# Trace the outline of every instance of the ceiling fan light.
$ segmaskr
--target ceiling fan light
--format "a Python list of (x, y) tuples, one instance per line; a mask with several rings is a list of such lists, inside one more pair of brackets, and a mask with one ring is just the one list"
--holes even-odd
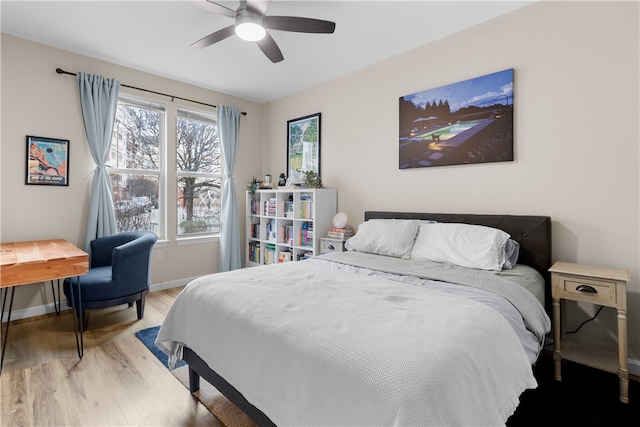
[(238, 36), (244, 40), (249, 41), (257, 41), (262, 39), (266, 36), (266, 31), (263, 26), (256, 22), (252, 20), (247, 19), (240, 22), (238, 22), (235, 27), (235, 31)]

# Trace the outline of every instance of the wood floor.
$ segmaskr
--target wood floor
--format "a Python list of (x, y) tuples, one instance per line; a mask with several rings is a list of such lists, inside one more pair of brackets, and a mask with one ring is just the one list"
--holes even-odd
[(8, 336), (8, 342), (1, 377), (0, 426), (223, 426), (202, 404), (200, 404), (189, 392), (144, 346), (134, 335), (136, 331), (161, 324), (171, 303), (182, 287), (149, 293), (147, 297), (144, 319), (137, 321), (135, 307), (122, 306), (90, 311), (89, 331), (84, 334), (84, 356), (81, 361), (77, 356), (73, 319), (69, 310), (64, 311), (59, 317), (55, 315), (20, 321), (11, 325)]

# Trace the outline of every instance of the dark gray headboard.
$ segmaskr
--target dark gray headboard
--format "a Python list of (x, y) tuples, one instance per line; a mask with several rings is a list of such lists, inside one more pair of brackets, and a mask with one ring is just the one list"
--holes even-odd
[(406, 219), (424, 219), (450, 223), (462, 223), (487, 226), (499, 229), (504, 231), (520, 244), (520, 253), (518, 263), (530, 266), (537, 270), (545, 279), (547, 283), (546, 291), (547, 299), (547, 308), (550, 308), (550, 278), (548, 270), (551, 266), (551, 218), (546, 216), (500, 215), (428, 213), (391, 212), (381, 211), (366, 211), (364, 220), (385, 218)]

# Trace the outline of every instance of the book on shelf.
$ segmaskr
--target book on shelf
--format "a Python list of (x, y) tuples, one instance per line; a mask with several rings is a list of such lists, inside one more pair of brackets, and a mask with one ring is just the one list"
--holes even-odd
[(275, 198), (271, 198), (264, 202), (264, 215), (267, 216), (276, 216), (276, 203), (277, 203)]
[(249, 242), (249, 249), (248, 260), (255, 263), (259, 263), (260, 261), (260, 243), (258, 242)]
[(313, 246), (313, 238), (314, 234), (313, 227), (313, 222), (304, 222), (301, 226), (299, 240), (301, 246)]
[(266, 244), (265, 247), (264, 260), (264, 264), (272, 264), (276, 262), (276, 258), (275, 254), (276, 250), (275, 245), (271, 244)]
[(284, 214), (285, 218), (293, 218), (294, 214), (294, 210), (293, 201), (285, 201), (284, 204)]
[(307, 219), (313, 219), (313, 200), (310, 195), (302, 194), (300, 197), (300, 201), (299, 206), (300, 210), (299, 212), (300, 218)]
[(293, 226), (289, 225), (282, 227), (282, 232), (281, 241), (286, 244), (290, 246), (293, 246), (294, 235), (294, 231)]
[(260, 215), (260, 201), (256, 199), (252, 199), (250, 203), (250, 211), (252, 215)]

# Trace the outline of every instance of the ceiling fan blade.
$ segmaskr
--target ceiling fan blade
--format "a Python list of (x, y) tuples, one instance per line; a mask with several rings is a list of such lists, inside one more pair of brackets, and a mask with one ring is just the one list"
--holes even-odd
[(283, 55), (281, 51), (273, 38), (267, 33), (264, 38), (256, 42), (264, 54), (274, 63), (280, 62), (284, 59)]
[(265, 14), (272, 0), (245, 0), (247, 10), (251, 11), (262, 16)]
[(274, 30), (308, 33), (333, 33), (335, 29), (335, 24), (334, 22), (310, 18), (283, 16), (264, 16), (263, 21), (266, 28)]
[(235, 25), (231, 25), (202, 38), (191, 45), (199, 48), (203, 48), (218, 42), (227, 38), (235, 34)]
[(212, 12), (233, 18), (235, 18), (236, 14), (236, 11), (228, 8), (222, 5), (221, 5), (209, 0), (206, 0), (206, 4), (202, 6)]

